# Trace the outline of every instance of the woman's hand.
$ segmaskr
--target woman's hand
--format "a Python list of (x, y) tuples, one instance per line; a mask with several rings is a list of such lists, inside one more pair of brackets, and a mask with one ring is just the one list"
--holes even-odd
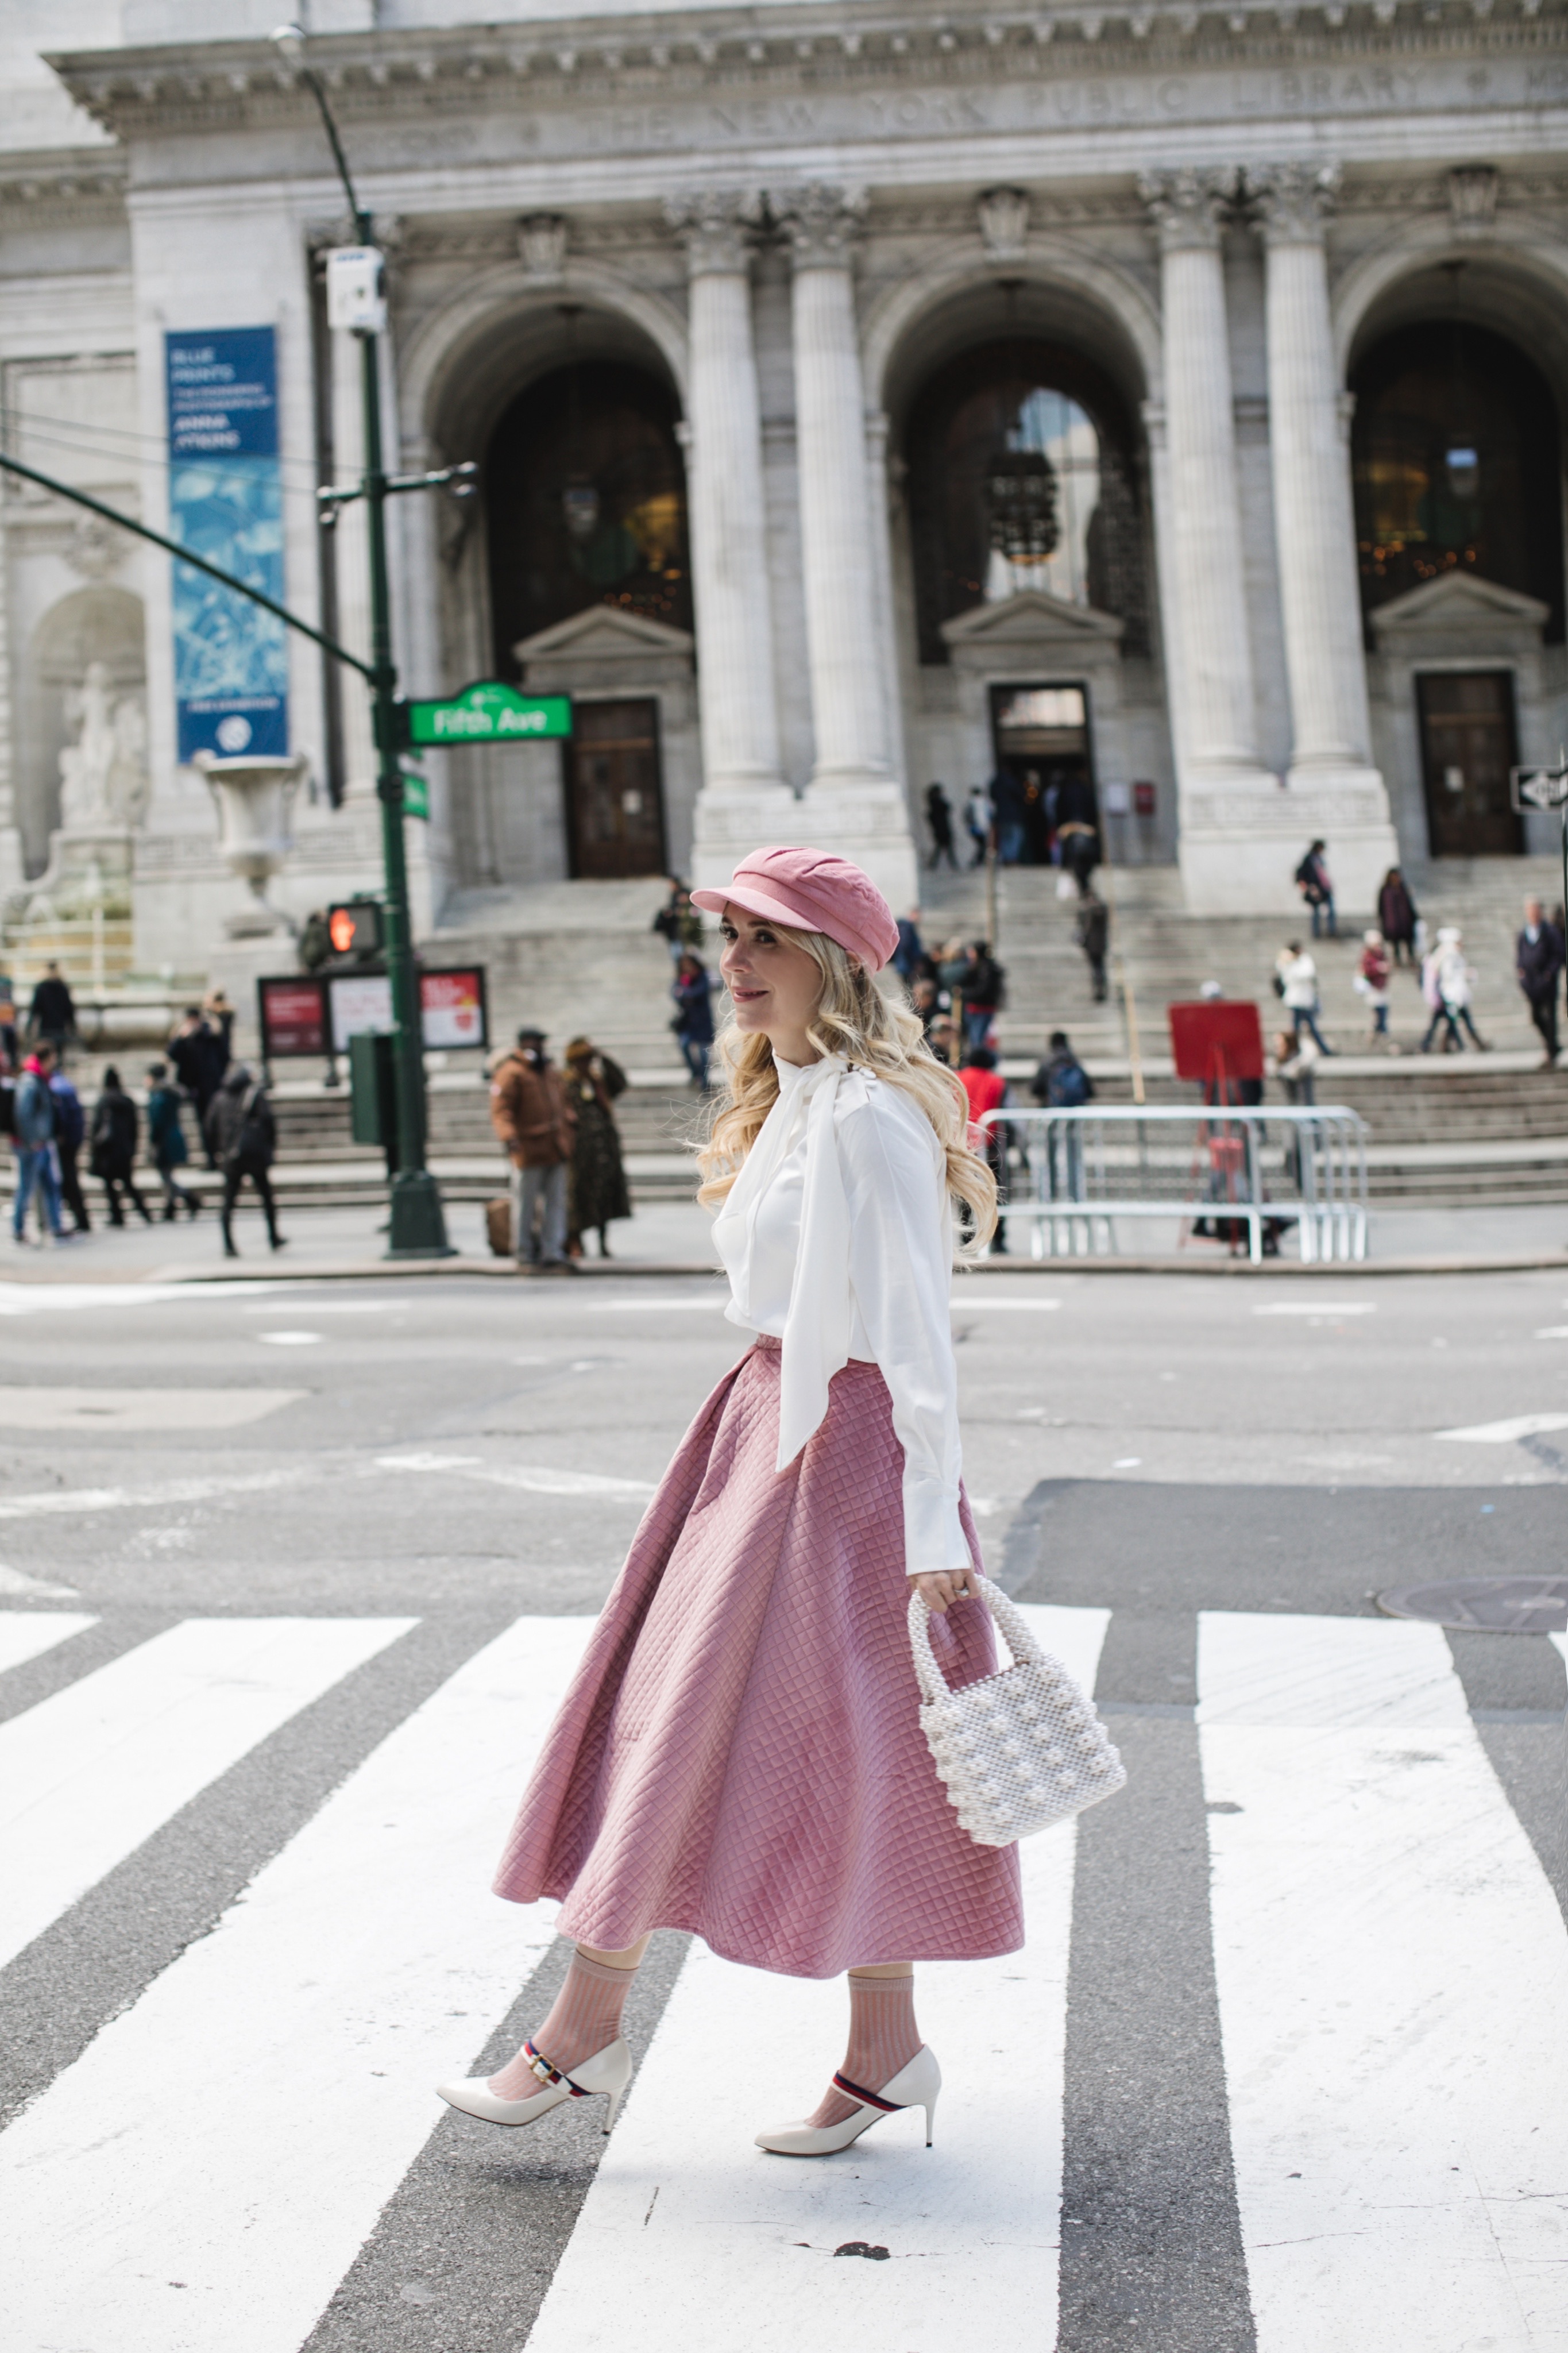
[(966, 1568), (933, 1573), (921, 1573), (911, 1577), (910, 1582), (925, 1601), (928, 1609), (936, 1614), (943, 1614), (953, 1601), (976, 1596), (978, 1591), (973, 1569)]

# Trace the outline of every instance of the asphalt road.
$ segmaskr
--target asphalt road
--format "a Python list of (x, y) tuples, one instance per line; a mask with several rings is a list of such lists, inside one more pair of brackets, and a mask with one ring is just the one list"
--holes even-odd
[[(1059, 2339), (1066, 2353), (1137, 2343), (1174, 2353), (1316, 2345), (1279, 2328), (1248, 2236), (1246, 2141), (1226, 2069), (1226, 1947), (1210, 1932), (1208, 1813), (1195, 1705), (1201, 1613), (1377, 1622), (1376, 1592), (1418, 1577), (1559, 1568), (1568, 1454), (1568, 1276), (1542, 1273), (1300, 1282), (1073, 1274), (959, 1283), (954, 1302), (967, 1477), (994, 1570), (1019, 1599), (1107, 1618), (1096, 1694), (1129, 1762), (1129, 1791), (1080, 1826), (1065, 2015)], [(744, 1344), (700, 1281), (317, 1282), (79, 1297), (69, 1283), (5, 1288), (0, 1612), (91, 1620), (0, 1674), (0, 1732), (195, 1620), (401, 1620), (194, 1785), (17, 1952), (3, 1972), (0, 2120), (41, 2116), (136, 2019), (353, 1776), (517, 1620), (579, 1619), (597, 1608), (682, 1428)], [(174, 2345), (488, 2353), (525, 2344), (606, 2147), (581, 2111), (505, 2138), (431, 2107), (429, 2139), (408, 2150), (350, 2247), (327, 2248), (311, 2324), (143, 2321), (105, 2307), (91, 2335), (23, 2335), (14, 2353), (61, 2344), (105, 2353)], [(1563, 1658), (1546, 1637), (1451, 1635), (1447, 1656), (1505, 1808), (1563, 1902)], [(448, 2073), (499, 2061), (537, 2019), (563, 1967), (560, 1947), (520, 1936), (508, 1996), (453, 2031)], [(684, 1939), (662, 1936), (637, 1992), (632, 2037), (647, 2050), (686, 1959)], [(929, 2337), (888, 2338), (887, 2353), (955, 2344), (933, 2284)], [(801, 2100), (838, 2052), (800, 2053)], [(299, 2084), (298, 2131), (311, 2133), (311, 2084)], [(685, 2345), (731, 2343), (686, 2323)]]

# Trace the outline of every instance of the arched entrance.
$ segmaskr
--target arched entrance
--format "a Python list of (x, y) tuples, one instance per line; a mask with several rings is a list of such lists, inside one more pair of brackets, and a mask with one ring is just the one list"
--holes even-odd
[[(1009, 862), (1046, 863), (1061, 826), (1100, 822), (1113, 858), (1136, 860), (1162, 854), (1152, 772), (1148, 744), (1164, 740), (1164, 715), (1152, 661), (1150, 532), (1131, 368), (1106, 325), (1086, 333), (1076, 318), (1053, 333), (1050, 290), (998, 285), (989, 289), (990, 328), (939, 351), (910, 393), (900, 438), (905, 470), (908, 593), (921, 688), (916, 767), (961, 789), (992, 778), (1001, 855)], [(1129, 706), (1154, 704), (1147, 717), (1134, 796)], [(968, 325), (973, 300), (959, 306)]]
[(1519, 343), (1464, 312), (1456, 281), (1449, 314), (1408, 320), (1365, 345), (1353, 369), (1352, 470), (1363, 607), (1369, 643), (1379, 655), (1394, 729), (1410, 743), (1407, 785), (1417, 785), (1429, 853), (1435, 857), (1514, 854), (1526, 848), (1524, 827), (1510, 807), (1509, 772), (1542, 719), (1540, 648), (1563, 640), (1563, 529), (1558, 408), (1547, 379)]
[(479, 750), (449, 764), (455, 879), (462, 883), (523, 885), (574, 877), (604, 879), (658, 872), (687, 850), (699, 775), (685, 472), (679, 431), (678, 362), (610, 291), (567, 279), (560, 297), (497, 301), (466, 322), (440, 354), (423, 353), (431, 446), (482, 459), (484, 493), (449, 531), (442, 588), (442, 669), (449, 687), (485, 673), (524, 683), (530, 692), (572, 694), (579, 718), (573, 742)]
[(687, 630), (692, 626), (685, 477), (676, 430), (679, 411), (673, 391), (646, 369), (601, 361), (557, 366), (527, 387), (501, 414), (491, 435), (485, 464), (492, 620), (498, 675), (514, 676), (517, 643), (599, 603)]

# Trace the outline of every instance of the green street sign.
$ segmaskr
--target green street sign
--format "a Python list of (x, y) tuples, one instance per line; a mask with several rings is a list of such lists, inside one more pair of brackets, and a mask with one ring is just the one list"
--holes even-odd
[(427, 780), (421, 775), (408, 770), (403, 770), (403, 807), (405, 815), (427, 821), (429, 814)]
[(479, 681), (450, 700), (409, 702), (405, 707), (407, 743), (417, 745), (447, 745), (570, 737), (573, 731), (571, 698), (564, 696), (527, 697), (500, 681)]

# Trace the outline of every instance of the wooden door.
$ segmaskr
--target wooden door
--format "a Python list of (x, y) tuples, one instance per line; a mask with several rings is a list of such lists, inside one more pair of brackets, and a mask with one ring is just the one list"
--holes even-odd
[(1518, 854), (1523, 848), (1521, 820), (1510, 807), (1510, 769), (1517, 760), (1511, 672), (1495, 670), (1421, 675), (1416, 681), (1430, 851), (1435, 858)]
[(574, 878), (619, 879), (666, 872), (657, 700), (650, 697), (612, 702), (574, 702), (574, 735), (563, 746), (568, 834)]

